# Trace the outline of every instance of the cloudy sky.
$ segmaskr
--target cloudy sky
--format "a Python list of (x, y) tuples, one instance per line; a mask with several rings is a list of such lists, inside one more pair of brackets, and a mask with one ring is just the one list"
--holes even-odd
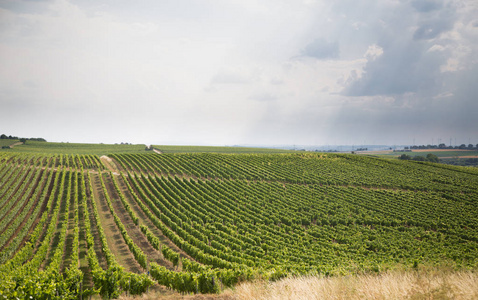
[(337, 1), (317, 0), (80, 0), (0, 0), (0, 132), (25, 137), (43, 137), (50, 141), (217, 145), (249, 144), (266, 145), (289, 144), (315, 145), (338, 144), (411, 144), (428, 144), (437, 142), (478, 143), (478, 2), (474, 0), (454, 1), (408, 0), (341, 0)]

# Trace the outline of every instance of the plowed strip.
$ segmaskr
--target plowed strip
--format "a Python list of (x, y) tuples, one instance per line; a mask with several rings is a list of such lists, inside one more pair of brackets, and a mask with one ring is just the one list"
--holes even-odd
[(125, 268), (125, 271), (136, 273), (140, 273), (145, 272), (137, 262), (125, 242), (117, 226), (116, 225), (107, 205), (99, 178), (100, 175), (94, 173), (92, 174), (94, 194), (94, 199), (98, 208), (99, 217), (104, 230), (109, 248), (115, 256), (119, 264)]
[(100, 266), (102, 267), (105, 271), (107, 267), (107, 263), (105, 258), (103, 255), (101, 242), (98, 231), (96, 221), (94, 215), (94, 211), (90, 202), (90, 199), (92, 202), (91, 196), (89, 200), (85, 200), (89, 202), (87, 202), (88, 211), (90, 220), (90, 231), (94, 239), (94, 249)]
[(151, 246), (151, 245), (138, 226), (136, 226), (121, 202), (112, 182), (112, 180), (109, 176), (105, 182), (105, 183), (113, 205), (115, 212), (121, 220), (125, 227), (127, 231), (129, 236), (133, 239), (134, 243), (140, 247), (143, 252), (147, 255), (148, 261), (152, 261), (156, 263), (164, 266), (170, 269), (173, 269), (173, 264), (169, 261), (164, 259), (162, 254)]
[(155, 226), (152, 222), (144, 213), (141, 208), (136, 202), (133, 198), (128, 189), (122, 178), (118, 176), (118, 178), (122, 192), (124, 193), (129, 204), (140, 220), (140, 222), (149, 228), (153, 233), (159, 239), (162, 244), (166, 245), (174, 251), (180, 254), (181, 257), (185, 257), (191, 260), (195, 260), (194, 259), (178, 247)]

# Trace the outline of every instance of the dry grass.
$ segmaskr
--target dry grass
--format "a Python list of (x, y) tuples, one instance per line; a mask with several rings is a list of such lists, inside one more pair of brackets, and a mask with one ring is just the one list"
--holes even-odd
[(237, 299), (266, 299), (270, 300), (289, 299), (478, 299), (478, 274), (471, 272), (446, 272), (438, 270), (423, 270), (415, 272), (390, 272), (377, 275), (368, 275), (324, 278), (314, 277), (301, 277), (284, 279), (277, 282), (263, 283), (245, 283), (237, 287), (234, 293)]
[[(219, 295), (188, 295), (184, 296), (174, 293), (169, 294), (161, 293), (151, 293), (140, 296), (134, 299), (188, 299), (192, 300), (207, 299), (234, 299), (243, 300), (256, 299), (271, 300), (294, 299), (411, 299), (415, 300), (422, 299), (478, 299), (478, 276), (477, 272), (439, 270), (435, 269), (424, 269), (417, 271), (392, 271), (376, 275), (367, 275), (323, 278), (319, 277), (305, 277), (287, 278), (274, 282), (247, 282), (239, 285), (233, 290), (228, 290)], [(119, 299), (133, 299), (127, 296)]]

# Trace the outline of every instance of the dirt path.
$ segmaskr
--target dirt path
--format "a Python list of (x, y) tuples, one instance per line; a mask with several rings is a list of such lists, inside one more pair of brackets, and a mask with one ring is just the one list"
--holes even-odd
[(119, 175), (120, 170), (118, 169), (116, 165), (111, 158), (105, 155), (104, 155), (100, 157), (100, 159), (109, 171), (113, 172), (114, 175)]
[(134, 243), (140, 247), (143, 252), (147, 255), (149, 262), (154, 262), (170, 269), (173, 269), (172, 263), (164, 259), (162, 253), (157, 250), (153, 247), (151, 245), (144, 234), (140, 230), (139, 226), (136, 226), (126, 210), (120, 199), (116, 191), (113, 183), (112, 178), (108, 177), (105, 181), (106, 186), (112, 202), (113, 207), (116, 213), (125, 227), (127, 231), (129, 236), (133, 239)]
[(158, 238), (162, 244), (166, 245), (174, 251), (180, 254), (180, 257), (185, 257), (191, 260), (195, 261), (194, 259), (181, 249), (178, 247), (158, 229), (142, 210), (140, 206), (136, 202), (133, 198), (128, 189), (122, 178), (118, 176), (119, 185), (120, 183), (120, 188), (126, 197), (127, 200), (132, 209), (136, 214), (140, 220), (140, 224), (147, 226), (152, 232)]
[(14, 143), (8, 146), (11, 148), (15, 148), (13, 147), (24, 144), (23, 142), (17, 142), (15, 143)]
[(135, 259), (125, 242), (118, 228), (115, 223), (108, 206), (104, 195), (99, 177), (99, 174), (92, 174), (94, 194), (94, 200), (96, 203), (101, 223), (106, 236), (108, 245), (111, 251), (115, 256), (119, 264), (124, 267), (125, 271), (136, 273), (141, 273), (145, 272)]
[[(89, 216), (90, 220), (89, 219), (90, 225), (90, 231), (94, 239), (94, 248), (99, 264), (104, 271), (107, 267), (107, 263), (102, 251), (102, 246), (97, 227), (97, 224), (94, 215), (94, 211), (90, 201), (88, 201), (87, 206)], [(92, 201), (93, 201), (92, 198), (88, 198)]]
[(163, 152), (157, 149), (154, 149), (153, 147), (153, 151), (158, 154), (163, 154)]

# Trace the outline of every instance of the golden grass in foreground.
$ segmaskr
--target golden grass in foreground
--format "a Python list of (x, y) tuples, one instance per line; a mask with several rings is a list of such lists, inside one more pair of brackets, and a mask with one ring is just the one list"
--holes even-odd
[[(270, 300), (289, 299), (478, 299), (478, 273), (462, 271), (458, 272), (425, 269), (418, 271), (395, 271), (387, 272), (377, 275), (366, 275), (322, 278), (318, 277), (305, 277), (287, 278), (274, 282), (249, 282), (238, 285), (235, 290), (228, 290), (219, 295), (196, 295), (182, 296), (178, 294), (174, 295), (162, 296), (158, 294), (146, 294), (135, 299), (258, 299)], [(131, 298), (123, 297), (119, 299), (133, 299)]]

